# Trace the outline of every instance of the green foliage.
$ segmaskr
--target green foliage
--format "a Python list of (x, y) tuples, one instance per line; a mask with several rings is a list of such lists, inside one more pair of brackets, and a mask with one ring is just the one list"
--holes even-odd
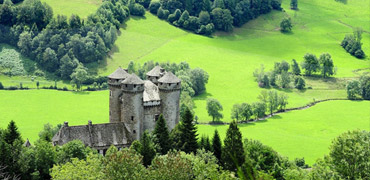
[(305, 170), (298, 168), (290, 168), (284, 171), (284, 179), (287, 180), (308, 180), (310, 179), (308, 175), (309, 172)]
[(298, 8), (298, 0), (291, 0), (290, 4), (290, 8), (294, 10), (297, 10)]
[(355, 131), (350, 131), (346, 132), (334, 139), (330, 148), (330, 153), (329, 153), (333, 167), (334, 170), (339, 173), (340, 176), (345, 179), (366, 179), (370, 178), (370, 165), (369, 167), (370, 159), (370, 133), (367, 131), (353, 130)]
[(57, 154), (55, 148), (51, 143), (44, 141), (41, 140), (35, 143), (35, 149), (34, 151), (35, 155), (35, 159), (36, 171), (38, 172), (41, 179), (50, 179), (50, 171), (53, 166), (56, 162)]
[(199, 149), (202, 149), (206, 151), (212, 152), (212, 148), (209, 138), (209, 136), (202, 136), (200, 141), (199, 144)]
[(347, 98), (350, 99), (356, 99), (357, 97), (357, 95), (361, 95), (361, 93), (360, 82), (355, 80), (348, 82), (346, 86)]
[(291, 31), (293, 26), (292, 27), (292, 22), (291, 18), (284, 18), (280, 23), (280, 30), (283, 32), (289, 32)]
[(292, 73), (295, 75), (300, 75), (301, 73), (301, 71), (299, 65), (294, 58), (292, 61), (292, 66), (291, 64), (292, 68)]
[(86, 160), (84, 159), (72, 158), (71, 161), (64, 164), (59, 165), (55, 165), (51, 170), (51, 178), (55, 180), (60, 180), (73, 179), (77, 180), (90, 179), (98, 179), (102, 180), (106, 179), (106, 177), (104, 173), (104, 167), (102, 164), (102, 158), (98, 156), (100, 155), (90, 153), (86, 158)]
[(317, 72), (319, 70), (320, 66), (319, 62), (317, 58), (314, 54), (312, 54), (308, 53), (304, 55), (304, 61), (301, 66), (302, 66), (302, 69), (305, 69), (305, 74), (309, 76), (314, 72)]
[(193, 124), (193, 119), (194, 119), (193, 115), (190, 110), (186, 107), (185, 112), (181, 118), (181, 123), (178, 124), (178, 133), (177, 135), (175, 130), (175, 134), (173, 138), (173, 142), (179, 143), (177, 149), (183, 151), (187, 153), (191, 153), (191, 152), (195, 153), (198, 148), (197, 137), (198, 136), (197, 131), (195, 124)]
[(152, 138), (147, 131), (145, 131), (140, 139), (141, 147), (139, 152), (143, 157), (143, 163), (145, 166), (149, 166), (154, 158), (156, 154), (155, 147), (153, 143)]
[(4, 87), (2, 83), (0, 81), (0, 90), (4, 89)]
[(285, 71), (284, 71), (279, 75), (277, 77), (276, 84), (280, 86), (282, 88), (289, 88), (290, 86), (291, 81), (291, 77), (289, 73)]
[(0, 73), (10, 76), (14, 76), (25, 75), (26, 72), (23, 65), (20, 54), (14, 49), (2, 48), (0, 48)]
[(155, 128), (153, 132), (154, 142), (158, 145), (159, 149), (159, 150), (156, 151), (159, 152), (163, 155), (167, 153), (171, 148), (172, 143), (171, 140), (169, 133), (169, 131), (167, 127), (166, 122), (162, 114), (159, 117), (159, 118), (156, 123)]
[(321, 65), (321, 73), (324, 78), (328, 77), (334, 74), (334, 66), (333, 61), (330, 54), (328, 53), (324, 53), (320, 55), (319, 61)]
[(237, 171), (237, 167), (242, 165), (243, 164), (245, 160), (245, 156), (243, 147), (242, 136), (240, 131), (235, 121), (234, 121), (230, 123), (230, 124), (226, 134), (226, 138), (224, 140), (224, 146), (222, 150), (222, 159), (223, 167), (228, 170), (236, 172)]
[(337, 180), (341, 179), (338, 173), (336, 172), (332, 169), (330, 164), (329, 161), (330, 158), (327, 156), (325, 156), (324, 159), (318, 159), (314, 165), (313, 166), (311, 171), (309, 175), (311, 179), (318, 179)]
[(271, 116), (273, 112), (274, 111), (278, 109), (279, 103), (278, 104), (279, 99), (277, 91), (271, 91), (273, 90), (267, 91), (263, 90), (265, 91), (261, 91), (261, 93), (258, 97), (259, 100), (266, 104), (268, 110), (269, 110)]
[(232, 111), (231, 119), (236, 119), (238, 121), (240, 119), (242, 119), (246, 121), (250, 119), (250, 118), (253, 114), (252, 106), (250, 104), (246, 103), (241, 103), (243, 104), (234, 104)]
[(4, 132), (4, 141), (8, 144), (12, 145), (16, 140), (18, 140), (22, 142), (21, 136), (19, 130), (18, 132), (18, 128), (13, 120), (12, 119), (9, 123), (7, 128)]
[(366, 100), (370, 100), (370, 76), (368, 75), (364, 75), (360, 77), (360, 89), (362, 98)]
[(266, 103), (262, 102), (256, 102), (252, 104), (253, 112), (254, 116), (255, 114), (256, 119), (265, 116), (265, 113), (267, 109), (266, 107)]
[(160, 7), (160, 2), (156, 1), (151, 1), (150, 5), (149, 6), (149, 11), (154, 14), (157, 14), (158, 10)]
[(220, 103), (217, 99), (212, 98), (208, 98), (207, 101), (207, 108), (206, 106), (208, 114), (208, 115), (212, 117), (212, 121), (214, 122), (215, 120), (218, 121), (223, 118), (223, 114), (219, 111), (222, 111), (223, 109), (222, 105)]
[(214, 9), (213, 9), (211, 13), (212, 21), (215, 26), (216, 31), (217, 30), (228, 31), (232, 31), (233, 27), (232, 25), (233, 21), (233, 16), (232, 18), (230, 10), (226, 9), (222, 9), (218, 7)]
[(156, 156), (152, 162), (152, 164), (148, 169), (150, 172), (150, 178), (148, 179), (167, 179), (186, 180), (191, 179), (193, 173), (191, 160), (182, 157), (182, 154), (179, 152), (169, 152), (168, 154), (160, 156)]
[(81, 90), (82, 86), (82, 82), (84, 82), (87, 78), (88, 74), (84, 66), (80, 63), (77, 67), (73, 72), (71, 75), (71, 80), (72, 78), (71, 83), (72, 83), (76, 85), (77, 90)]
[(214, 134), (212, 140), (212, 148), (214, 156), (218, 159), (219, 162), (221, 162), (222, 152), (222, 146), (220, 137), (218, 132), (217, 129), (214, 132)]
[(57, 160), (58, 164), (63, 164), (69, 162), (70, 162), (75, 158), (79, 159), (80, 160), (85, 160), (87, 156), (93, 152), (93, 150), (88, 147), (84, 147), (86, 146), (79, 140), (73, 140), (75, 141), (71, 141), (65, 144), (59, 149), (58, 150), (58, 155)]
[(347, 34), (341, 43), (341, 45), (347, 52), (356, 57), (361, 59), (365, 57), (365, 54), (363, 50), (362, 49), (362, 42), (361, 44), (363, 30), (360, 28), (354, 28), (353, 30), (353, 34)]
[(115, 180), (128, 179), (145, 179), (147, 174), (147, 170), (146, 169), (142, 163), (142, 156), (132, 149), (129, 149), (125, 148), (119, 151), (118, 152), (117, 148), (112, 145), (108, 150), (103, 161), (105, 168), (104, 172), (107, 179)]
[(42, 140), (49, 142), (51, 142), (54, 135), (58, 132), (62, 125), (60, 124), (58, 124), (58, 125), (54, 127), (49, 123), (45, 124), (44, 123), (44, 127), (43, 130), (39, 132), (39, 139)]
[(301, 77), (300, 76), (296, 78), (295, 81), (295, 88), (299, 89), (300, 90), (304, 89), (306, 84), (305, 85), (305, 80)]

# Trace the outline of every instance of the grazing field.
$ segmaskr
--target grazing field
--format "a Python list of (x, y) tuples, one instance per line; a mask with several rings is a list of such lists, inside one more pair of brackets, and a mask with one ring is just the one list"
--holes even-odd
[(41, 1), (46, 3), (51, 6), (53, 10), (54, 16), (59, 15), (65, 15), (69, 18), (72, 14), (78, 15), (82, 18), (87, 18), (87, 16), (94, 13), (98, 8), (102, 2), (102, 0), (41, 0)]
[[(283, 2), (284, 12), (275, 11), (267, 15), (263, 15), (240, 28), (234, 29), (233, 33), (217, 33), (213, 38), (192, 34), (172, 26), (149, 13), (144, 18), (132, 17), (121, 29), (122, 33), (116, 42), (116, 46), (112, 53), (112, 58), (108, 58), (105, 66), (100, 69), (100, 74), (107, 75), (112, 72), (119, 66), (126, 66), (131, 60), (136, 62), (143, 63), (150, 60), (178, 62), (186, 61), (193, 67), (201, 67), (209, 73), (210, 77), (207, 87), (207, 92), (200, 96), (195, 98), (196, 107), (195, 112), (201, 122), (207, 122), (211, 120), (205, 111), (207, 97), (217, 98), (223, 106), (224, 121), (230, 121), (230, 113), (233, 103), (256, 101), (258, 95), (262, 89), (258, 87), (252, 75), (254, 70), (264, 63), (267, 70), (273, 67), (273, 63), (277, 61), (296, 59), (301, 62), (305, 53), (310, 52), (318, 56), (324, 52), (330, 53), (338, 70), (336, 75), (337, 81), (332, 79), (328, 82), (313, 80), (309, 80), (308, 85), (313, 88), (305, 91), (289, 90), (284, 90), (289, 96), (289, 107), (302, 106), (314, 100), (330, 98), (345, 98), (344, 84), (346, 83), (346, 78), (352, 78), (358, 76), (353, 70), (359, 69), (370, 68), (370, 60), (358, 60), (347, 53), (339, 44), (347, 33), (353, 32), (351, 26), (360, 26), (368, 31), (365, 21), (369, 22), (370, 14), (368, 0), (349, 0), (346, 5), (335, 1), (303, 0), (299, 2), (299, 11), (290, 11), (288, 1)], [(280, 21), (285, 15), (292, 18), (294, 25), (292, 33), (283, 34), (278, 30)], [(366, 54), (370, 53), (370, 34), (366, 31), (363, 35), (363, 47)]]
[(31, 142), (33, 142), (38, 139), (38, 134), (42, 129), (44, 124), (49, 123), (53, 125), (61, 124), (65, 121), (68, 121), (70, 125), (78, 125), (87, 124), (88, 120), (92, 120), (93, 123), (104, 123), (109, 121), (109, 105), (108, 101), (109, 95), (108, 91), (86, 92), (68, 92), (52, 90), (26, 90), (8, 91), (0, 90), (0, 127), (5, 128), (10, 120), (14, 120), (16, 123), (24, 139), (29, 138)]
[[(329, 147), (333, 138), (348, 130), (361, 129), (370, 131), (370, 101), (330, 101), (317, 104), (310, 108), (303, 110), (289, 112), (277, 115), (267, 120), (246, 124), (240, 124), (239, 126), (244, 138), (260, 140), (264, 144), (270, 146), (281, 154), (292, 159), (299, 157), (304, 157), (307, 162), (312, 165), (317, 158), (321, 158), (329, 152)], [(222, 140), (225, 136), (228, 126), (224, 125), (213, 126), (209, 125), (198, 125), (198, 131), (200, 135), (208, 135), (212, 138), (215, 128), (219, 131)]]

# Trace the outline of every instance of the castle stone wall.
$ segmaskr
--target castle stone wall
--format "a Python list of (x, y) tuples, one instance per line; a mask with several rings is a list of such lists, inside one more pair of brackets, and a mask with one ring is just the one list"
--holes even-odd
[(119, 98), (122, 92), (122, 91), (120, 88), (120, 86), (116, 86), (110, 85), (109, 87), (110, 91), (109, 98), (109, 122), (112, 123), (120, 122), (121, 120), (120, 118), (121, 114), (121, 110), (120, 106), (121, 102), (120, 103), (120, 98)]
[(136, 140), (140, 139), (140, 136), (143, 131), (144, 108), (143, 103), (143, 91), (133, 92), (129, 92), (123, 91), (122, 95), (121, 114), (121, 118), (122, 122), (124, 122), (127, 128), (131, 135), (132, 140)]
[(143, 124), (144, 130), (144, 131), (147, 130), (150, 132), (152, 132), (154, 130), (156, 123), (157, 117), (155, 116), (159, 116), (161, 113), (161, 106), (147, 106), (149, 107), (145, 107), (144, 110), (145, 115)]
[(160, 89), (161, 106), (161, 110), (165, 119), (166, 120), (168, 129), (171, 130), (174, 128), (179, 121), (179, 113), (180, 109), (179, 105), (180, 97), (180, 90), (172, 90), (174, 91), (162, 90)]

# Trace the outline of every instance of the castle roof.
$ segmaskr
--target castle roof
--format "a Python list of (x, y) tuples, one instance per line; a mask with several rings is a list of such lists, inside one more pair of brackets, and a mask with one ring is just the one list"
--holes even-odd
[(144, 86), (144, 90), (143, 97), (144, 102), (153, 101), (159, 101), (160, 99), (158, 87), (155, 84), (148, 80), (145, 80)]
[(52, 139), (54, 145), (62, 145), (71, 141), (76, 140), (80, 140), (86, 145), (94, 148), (101, 149), (106, 149), (112, 145), (123, 147), (129, 145), (129, 138), (128, 131), (125, 126), (124, 122), (116, 123), (94, 124), (93, 125), (90, 121), (88, 125), (72, 126), (64, 125), (59, 131)]
[(122, 80), (122, 84), (144, 84), (144, 81), (137, 76), (137, 75), (133, 73), (127, 77), (123, 82)]
[(163, 83), (178, 83), (182, 81), (171, 72), (167, 72), (163, 77), (158, 80), (158, 82)]
[(159, 66), (155, 66), (152, 70), (145, 74), (148, 76), (155, 76), (159, 77), (162, 72), (163, 72), (163, 68)]
[(129, 75), (125, 70), (120, 67), (118, 69), (108, 76), (108, 78), (115, 79), (124, 79), (128, 77)]
[(28, 138), (27, 139), (26, 141), (23, 145), (23, 146), (28, 147), (32, 146), (31, 145), (31, 144)]

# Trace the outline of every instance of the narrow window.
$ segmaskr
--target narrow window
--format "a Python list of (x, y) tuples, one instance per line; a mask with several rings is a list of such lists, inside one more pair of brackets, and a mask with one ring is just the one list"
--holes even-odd
[(126, 89), (127, 88), (127, 84), (125, 84)]
[(134, 135), (136, 132), (136, 130), (133, 130)]
[(136, 85), (134, 85), (134, 88), (136, 88)]
[(159, 114), (156, 114), (155, 116), (155, 120), (156, 122), (159, 118)]
[(131, 120), (134, 121), (134, 116), (131, 116)]

